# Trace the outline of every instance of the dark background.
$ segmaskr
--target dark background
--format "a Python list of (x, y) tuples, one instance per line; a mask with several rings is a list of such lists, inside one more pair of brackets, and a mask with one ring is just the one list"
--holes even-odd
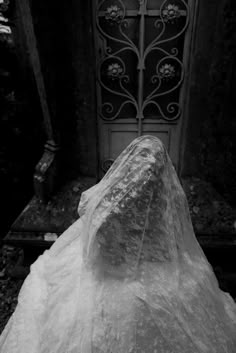
[[(184, 138), (182, 142), (183, 149), (182, 178), (195, 177), (210, 183), (233, 209), (236, 205), (236, 118), (235, 114), (236, 86), (236, 4), (234, 0), (199, 0), (193, 42), (193, 55), (191, 59), (190, 82), (188, 93), (188, 116)], [(60, 157), (61, 165), (59, 179), (64, 180), (78, 175), (97, 176), (97, 141), (95, 75), (95, 57), (93, 37), (91, 1), (78, 1), (32, 0), (30, 4), (37, 43), (53, 127), (57, 141), (60, 145)], [(2, 212), (1, 217), (1, 236), (5, 235), (11, 224), (33, 195), (33, 176), (36, 164), (42, 156), (46, 137), (42, 113), (24, 30), (18, 1), (12, 0), (5, 14), (9, 19), (13, 35), (0, 35), (0, 178)]]

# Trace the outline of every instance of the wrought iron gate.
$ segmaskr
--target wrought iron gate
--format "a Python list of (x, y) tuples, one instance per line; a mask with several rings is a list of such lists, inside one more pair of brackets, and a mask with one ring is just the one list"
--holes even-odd
[(119, 153), (136, 137), (143, 134), (153, 134), (159, 137), (165, 144), (175, 165), (178, 166), (178, 153), (180, 142), (180, 134), (183, 117), (182, 110), (183, 106), (183, 83), (185, 79), (185, 70), (189, 39), (186, 35), (190, 20), (191, 1), (176, 0), (95, 0), (95, 39), (97, 54), (97, 82), (98, 120), (101, 169), (105, 172)]

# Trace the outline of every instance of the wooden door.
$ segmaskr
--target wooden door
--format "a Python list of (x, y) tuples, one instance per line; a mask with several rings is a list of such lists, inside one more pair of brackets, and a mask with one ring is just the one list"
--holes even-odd
[(181, 129), (185, 118), (183, 112), (184, 93), (186, 85), (186, 72), (190, 39), (190, 26), (193, 8), (191, 1), (173, 0), (94, 0), (94, 12), (95, 24), (94, 29), (97, 58), (97, 95), (100, 165), (100, 175), (106, 171), (121, 151), (135, 138), (144, 134), (150, 134), (159, 137), (165, 145), (175, 166), (178, 170)]

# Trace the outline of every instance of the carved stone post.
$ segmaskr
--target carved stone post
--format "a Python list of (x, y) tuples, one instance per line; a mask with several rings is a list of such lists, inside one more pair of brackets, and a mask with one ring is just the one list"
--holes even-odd
[(34, 185), (35, 193), (42, 201), (47, 202), (49, 198), (53, 192), (55, 187), (56, 177), (58, 168), (57, 167), (57, 162), (55, 157), (59, 147), (53, 140), (49, 140), (45, 145), (45, 147), (43, 155), (36, 167), (34, 177)]
[(52, 118), (51, 116), (45, 87), (43, 74), (41, 68), (40, 57), (37, 46), (37, 41), (34, 30), (34, 26), (30, 6), (28, 0), (22, 0), (17, 2), (17, 4), (24, 31), (26, 43), (30, 58), (30, 61), (35, 79), (38, 94), (43, 115), (45, 132), (47, 137), (47, 141), (44, 147), (44, 153), (37, 165), (34, 176), (34, 182), (35, 194), (43, 201), (47, 201), (55, 188), (57, 171), (57, 160), (56, 155), (59, 148), (58, 144), (56, 143), (55, 132), (53, 129)]

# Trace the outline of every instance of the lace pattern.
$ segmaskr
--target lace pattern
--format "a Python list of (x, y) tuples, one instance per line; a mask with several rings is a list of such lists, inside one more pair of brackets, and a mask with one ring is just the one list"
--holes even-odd
[(152, 136), (142, 136), (131, 143), (121, 154), (101, 181), (82, 195), (78, 210), (81, 217), (31, 266), (31, 271), (24, 284), (20, 293), (18, 306), (0, 338), (0, 353), (236, 353), (236, 306), (231, 297), (220, 291), (217, 281), (194, 235), (186, 199), (171, 162), (160, 140)]

